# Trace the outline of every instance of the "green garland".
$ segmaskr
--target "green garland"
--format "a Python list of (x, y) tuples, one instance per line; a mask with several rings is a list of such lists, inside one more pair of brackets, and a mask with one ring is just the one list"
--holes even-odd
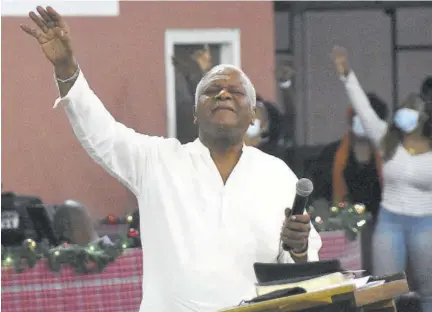
[(85, 246), (81, 246), (70, 244), (64, 244), (51, 249), (45, 248), (41, 245), (37, 245), (33, 240), (29, 239), (25, 240), (21, 247), (16, 247), (4, 248), (2, 245), (2, 267), (14, 267), (16, 273), (20, 273), (25, 272), (25, 262), (28, 268), (34, 268), (39, 261), (44, 260), (48, 268), (53, 272), (60, 272), (64, 265), (69, 265), (77, 273), (87, 274), (94, 273), (100, 273), (111, 263), (115, 261), (131, 243), (130, 238), (121, 238), (112, 244), (108, 244), (101, 241)]
[(357, 203), (353, 204), (348, 202), (340, 202), (334, 205), (333, 205), (324, 211), (319, 211), (311, 206), (308, 210), (311, 216), (312, 222), (318, 232), (325, 231), (336, 231), (341, 230), (345, 231), (347, 238), (354, 241), (362, 228), (372, 217), (370, 212), (367, 212), (365, 207), (363, 204)]

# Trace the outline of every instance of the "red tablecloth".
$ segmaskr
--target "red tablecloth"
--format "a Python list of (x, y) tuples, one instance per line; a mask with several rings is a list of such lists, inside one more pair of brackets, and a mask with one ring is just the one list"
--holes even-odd
[(2, 311), (9, 312), (23, 311), (28, 312), (94, 312), (98, 311), (109, 312), (134, 312), (138, 311), (141, 299), (142, 263), (142, 253), (140, 249), (126, 250), (125, 254), (114, 263), (108, 266), (102, 274), (81, 275), (76, 274), (69, 268), (64, 267), (60, 273), (56, 274), (48, 270), (44, 263), (38, 263), (36, 267), (19, 274), (14, 272), (12, 268), (2, 268), (1, 295), (1, 305)]
[[(129, 250), (113, 264), (109, 265), (102, 274), (79, 275), (64, 267), (60, 274), (53, 273), (47, 269), (44, 263), (40, 263), (34, 268), (19, 274), (14, 272), (12, 268), (2, 268), (1, 295), (1, 307), (3, 312), (94, 312), (98, 311), (109, 312), (137, 312), (139, 308), (141, 297), (142, 265), (142, 254), (140, 249)], [(320, 254), (321, 259), (339, 258), (346, 269), (360, 269), (359, 241), (348, 242), (343, 232), (326, 232), (321, 234), (323, 245)]]

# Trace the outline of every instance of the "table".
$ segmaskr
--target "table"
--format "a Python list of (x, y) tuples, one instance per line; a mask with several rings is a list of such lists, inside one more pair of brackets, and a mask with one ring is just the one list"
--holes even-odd
[[(13, 272), (13, 269), (2, 269), (2, 311), (9, 312), (21, 311), (32, 312), (91, 312), (95, 311), (114, 312), (137, 312), (142, 295), (141, 289), (142, 277), (142, 253), (140, 249), (125, 250), (127, 251), (114, 264), (110, 264), (102, 274), (78, 275), (65, 266), (59, 274), (49, 271), (44, 263), (38, 263), (36, 267), (20, 274)], [(344, 232), (322, 232), (323, 247), (320, 252), (321, 259), (340, 258), (343, 266), (350, 269), (355, 269), (359, 266), (360, 254), (354, 250), (358, 242), (347, 242)], [(115, 234), (123, 230), (116, 227), (111, 231)]]
[(34, 269), (27, 269), (23, 274), (14, 273), (13, 268), (2, 268), (1, 295), (1, 303), (2, 311), (7, 312), (23, 311), (30, 312), (91, 312), (95, 311), (114, 312), (134, 312), (138, 311), (142, 295), (142, 254), (141, 249), (131, 249), (126, 251), (114, 264), (110, 264), (103, 273), (87, 275), (77, 274), (65, 266), (60, 273), (53, 273), (42, 263), (38, 263)]

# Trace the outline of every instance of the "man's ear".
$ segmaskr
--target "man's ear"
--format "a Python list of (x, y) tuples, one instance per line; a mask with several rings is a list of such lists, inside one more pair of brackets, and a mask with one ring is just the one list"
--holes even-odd
[(251, 113), (251, 123), (249, 124), (253, 125), (256, 118), (256, 113), (257, 109), (256, 106), (252, 108)]

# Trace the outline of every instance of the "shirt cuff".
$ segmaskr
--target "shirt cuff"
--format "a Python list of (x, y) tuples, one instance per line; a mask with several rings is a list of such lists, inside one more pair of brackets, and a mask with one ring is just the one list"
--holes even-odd
[(279, 83), (279, 87), (283, 89), (288, 89), (291, 85), (292, 84), (291, 80), (286, 80), (288, 81), (281, 82)]
[(345, 83), (349, 83), (351, 81), (355, 78), (355, 75), (353, 71), (352, 70), (347, 74), (349, 75), (344, 76), (342, 75), (339, 77), (341, 81)]
[[(82, 70), (81, 69), (76, 80), (71, 88), (68, 92), (64, 97), (59, 96), (55, 101), (53, 108), (57, 108), (58, 106), (63, 104), (63, 103), (79, 94), (80, 90), (81, 90), (88, 85), (86, 80), (82, 72)], [(56, 87), (59, 89), (58, 82), (56, 78), (56, 77), (55, 73), (53, 76)]]

